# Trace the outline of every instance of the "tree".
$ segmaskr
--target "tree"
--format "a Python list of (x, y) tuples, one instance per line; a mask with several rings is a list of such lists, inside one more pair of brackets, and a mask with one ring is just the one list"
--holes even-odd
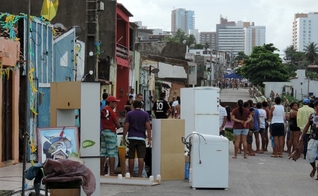
[(314, 63), (318, 53), (318, 47), (316, 43), (313, 42), (311, 43), (310, 44), (306, 46), (304, 50), (306, 59), (311, 63)]
[(206, 50), (211, 47), (210, 46), (210, 45), (207, 41), (204, 45), (204, 49)]
[(248, 59), (248, 57), (243, 51), (239, 51), (241, 52), (238, 52), (237, 57), (236, 55), (235, 60), (240, 61), (246, 59)]
[(204, 45), (200, 44), (195, 44), (193, 47), (193, 49), (204, 49)]
[(286, 68), (282, 63), (282, 61), (278, 54), (273, 53), (278, 49), (271, 44), (265, 44), (262, 46), (258, 46), (254, 47), (252, 53), (249, 58), (244, 60), (244, 64), (240, 71), (241, 74), (255, 85), (265, 86), (263, 84), (264, 81), (275, 82), (280, 82), (287, 81), (289, 77), (289, 74)]
[(190, 47), (192, 45), (196, 43), (196, 41), (194, 35), (190, 34), (192, 35), (187, 35), (185, 32), (180, 29), (178, 29), (176, 33), (172, 36), (168, 37), (165, 38), (165, 41), (168, 41), (181, 43), (185, 44)]

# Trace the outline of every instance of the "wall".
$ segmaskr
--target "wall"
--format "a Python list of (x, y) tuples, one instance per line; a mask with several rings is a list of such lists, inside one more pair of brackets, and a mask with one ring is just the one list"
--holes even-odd
[(180, 43), (172, 42), (152, 42), (148, 43), (136, 43), (135, 46), (137, 51), (141, 53), (141, 56), (154, 55), (156, 55), (166, 57), (179, 59), (183, 59), (185, 58), (186, 50), (186, 45)]
[[(304, 70), (298, 70), (296, 71), (297, 75), (296, 78), (292, 79), (291, 82), (294, 89), (294, 92), (296, 99), (300, 100), (307, 96), (309, 91), (313, 93), (313, 95), (317, 96), (318, 88), (318, 81), (310, 80), (308, 81), (307, 77), (306, 76), (306, 71)], [(309, 84), (309, 89), (308, 87)]]
[(313, 80), (309, 80), (309, 83), (305, 74), (305, 70), (297, 70), (296, 73), (297, 73), (297, 77), (293, 79), (290, 80), (290, 82), (263, 82), (264, 85), (265, 83), (265, 96), (269, 98), (271, 90), (273, 90), (275, 94), (277, 93), (281, 94), (284, 86), (287, 85), (292, 85), (293, 90), (294, 94), (294, 97), (299, 100), (303, 99), (303, 98), (308, 96), (308, 83), (309, 85), (309, 92), (312, 92), (314, 96), (317, 96), (318, 88), (318, 81)]
[(54, 40), (54, 68), (55, 72), (54, 73), (54, 77), (53, 81), (61, 82), (69, 80), (74, 82), (75, 68), (75, 64), (74, 66), (75, 58), (75, 38), (76, 40), (75, 33), (75, 29), (70, 30)]
[(289, 82), (263, 82), (263, 83), (265, 86), (264, 92), (264, 96), (268, 98), (269, 96), (270, 98), (270, 93), (272, 89), (275, 94), (278, 93), (280, 95), (282, 94), (283, 88), (286, 85), (291, 85), (291, 83)]
[[(4, 40), (2, 37), (0, 40), (0, 52), (4, 52), (4, 55), (0, 56), (1, 73), (0, 76), (0, 143), (1, 141), (0, 150), (0, 167), (3, 166), (3, 162), (8, 160), (1, 160), (4, 157), (2, 153), (3, 151), (2, 147), (7, 146), (11, 151), (9, 157), (12, 158), (12, 162), (15, 164), (19, 162), (19, 128), (20, 130), (19, 123), (19, 103), (20, 81), (20, 70), (16, 66), (17, 60), (19, 60), (20, 50), (20, 43), (15, 41), (9, 40)], [(11, 119), (11, 130), (8, 130), (7, 134), (12, 134), (8, 137), (13, 139), (10, 141), (3, 141), (4, 138), (1, 137), (5, 135), (3, 132), (4, 131), (2, 126), (4, 122), (3, 123), (4, 118), (3, 114), (6, 115), (10, 114), (10, 113), (3, 113), (4, 108), (2, 108), (3, 104), (3, 97), (5, 88), (4, 84), (11, 81), (4, 81), (7, 80), (12, 80), (11, 93), (11, 109), (10, 107), (11, 116), (7, 119)], [(5, 69), (9, 69), (8, 65), (12, 71), (10, 75), (6, 76), (2, 75)], [(2, 57), (5, 56), (5, 59)], [(6, 104), (10, 105), (10, 103)]]

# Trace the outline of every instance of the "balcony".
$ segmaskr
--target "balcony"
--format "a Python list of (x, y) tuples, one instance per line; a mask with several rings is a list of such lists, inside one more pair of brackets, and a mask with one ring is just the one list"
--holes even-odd
[(121, 65), (122, 66), (129, 67), (129, 51), (127, 47), (123, 45), (117, 43), (116, 46), (116, 56), (117, 64)]

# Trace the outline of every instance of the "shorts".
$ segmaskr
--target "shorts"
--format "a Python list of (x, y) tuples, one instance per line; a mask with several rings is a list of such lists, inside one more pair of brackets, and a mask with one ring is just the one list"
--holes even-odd
[(235, 136), (246, 135), (248, 134), (248, 129), (233, 129), (233, 132)]
[(271, 123), (271, 128), (272, 132), (271, 133), (273, 137), (278, 136), (284, 136), (285, 128), (285, 127), (284, 123), (273, 123), (272, 125)]
[(259, 131), (260, 134), (264, 134), (265, 132), (265, 128), (260, 128)]
[(116, 133), (110, 130), (106, 129), (101, 132), (101, 156), (116, 157), (118, 156), (118, 152), (117, 137)]
[(316, 159), (318, 156), (318, 140), (312, 139), (310, 139), (308, 143), (306, 158), (307, 162), (309, 163), (313, 163)]
[(135, 157), (135, 152), (137, 149), (137, 154), (138, 158), (143, 158), (144, 160), (146, 153), (146, 144), (145, 140), (138, 140), (132, 139), (128, 139), (129, 143), (128, 147), (129, 151), (128, 152), (128, 158), (130, 159), (134, 159)]

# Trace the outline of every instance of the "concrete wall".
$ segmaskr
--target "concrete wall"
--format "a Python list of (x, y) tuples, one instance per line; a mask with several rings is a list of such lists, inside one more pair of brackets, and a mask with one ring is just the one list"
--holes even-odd
[(272, 89), (275, 94), (278, 93), (280, 95), (281, 95), (283, 91), (283, 87), (286, 85), (291, 85), (291, 82), (263, 82), (263, 83), (265, 86), (264, 92), (264, 96), (268, 98), (269, 96), (270, 98), (270, 93)]
[[(308, 80), (308, 78), (306, 76), (306, 72), (303, 68), (303, 70), (298, 70), (296, 71), (297, 75), (296, 78), (292, 79), (291, 82), (294, 89), (294, 92), (296, 99), (303, 99), (303, 97), (307, 97), (308, 96), (308, 92), (311, 93), (316, 96), (318, 95), (318, 81), (312, 80)], [(308, 87), (309, 85), (309, 89)]]
[[(290, 82), (263, 82), (264, 85), (265, 83), (265, 96), (269, 98), (271, 90), (273, 90), (275, 94), (277, 93), (281, 95), (283, 90), (284, 85), (291, 85), (293, 89), (294, 97), (299, 100), (303, 99), (303, 98), (308, 96), (308, 92), (313, 93), (314, 97), (318, 95), (318, 81), (312, 80), (308, 80), (305, 73), (305, 70), (298, 70), (296, 71), (297, 75), (295, 78), (290, 80)], [(309, 84), (309, 89), (308, 87)]]
[(147, 43), (136, 43), (135, 46), (137, 51), (141, 53), (142, 56), (153, 55), (155, 55), (165, 57), (180, 59), (184, 59), (185, 58), (186, 50), (186, 45), (180, 43), (172, 42), (151, 42)]

